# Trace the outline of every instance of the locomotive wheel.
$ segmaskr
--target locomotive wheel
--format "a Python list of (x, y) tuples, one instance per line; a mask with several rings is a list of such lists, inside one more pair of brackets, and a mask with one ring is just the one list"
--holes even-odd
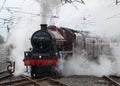
[(60, 78), (61, 76), (61, 74), (54, 68), (56, 67), (52, 67), (51, 72), (53, 78)]
[(37, 74), (38, 76), (37, 71), (37, 67), (35, 66), (36, 67), (31, 67), (31, 77), (33, 78), (37, 78)]

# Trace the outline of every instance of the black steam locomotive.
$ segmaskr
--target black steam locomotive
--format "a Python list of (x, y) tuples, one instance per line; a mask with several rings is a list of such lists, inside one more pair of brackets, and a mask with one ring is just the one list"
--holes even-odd
[(90, 32), (82, 31), (78, 31), (67, 28), (59, 28), (55, 26), (47, 26), (47, 24), (41, 24), (41, 30), (36, 31), (32, 36), (31, 39), (32, 49), (31, 47), (30, 51), (25, 51), (24, 54), (24, 65), (26, 66), (30, 66), (31, 70), (31, 77), (37, 77), (41, 76), (41, 74), (47, 75), (58, 76), (59, 74), (57, 70), (56, 70), (58, 59), (61, 58), (68, 59), (68, 57), (69, 57), (76, 53), (82, 53), (83, 50), (86, 51), (86, 56), (89, 58), (96, 58), (100, 55), (101, 55), (104, 48), (103, 49), (103, 45), (105, 45), (100, 37), (96, 36), (93, 36), (88, 33)]

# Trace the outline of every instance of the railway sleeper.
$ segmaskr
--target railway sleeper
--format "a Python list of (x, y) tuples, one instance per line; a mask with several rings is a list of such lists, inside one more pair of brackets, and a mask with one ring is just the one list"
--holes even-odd
[(27, 79), (23, 78), (25, 79), (21, 78), (23, 79), (17, 79), (9, 81), (2, 82), (1, 81), (0, 86), (5, 85), (10, 85), (14, 83), (19, 83), (25, 81), (27, 81)]
[(116, 86), (120, 86), (120, 83), (117, 82), (111, 78), (106, 76), (103, 76), (104, 79), (111, 82), (112, 84)]

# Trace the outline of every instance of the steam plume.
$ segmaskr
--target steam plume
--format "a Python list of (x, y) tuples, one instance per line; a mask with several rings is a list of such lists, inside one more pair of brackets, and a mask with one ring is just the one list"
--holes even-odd
[(72, 55), (74, 56), (70, 57), (70, 59), (66, 60), (62, 58), (59, 60), (58, 65), (60, 66), (58, 66), (60, 70), (61, 70), (63, 75), (67, 76), (76, 75), (92, 75), (96, 76), (101, 77), (105, 75), (107, 76), (111, 75), (115, 75), (120, 76), (120, 67), (119, 69), (120, 63), (120, 55), (119, 53), (120, 49), (120, 45), (116, 45), (112, 46), (113, 50), (112, 48), (112, 54), (111, 56), (107, 55), (103, 55), (99, 56), (99, 58), (95, 60), (94, 58), (90, 60), (91, 59), (87, 59), (89, 58), (85, 56), (84, 52), (81, 54), (77, 53)]
[[(41, 16), (41, 23), (45, 24), (49, 24), (47, 23), (49, 22), (52, 15), (54, 9), (58, 10), (59, 10), (59, 8), (60, 0), (36, 0), (39, 2), (40, 6), (41, 14), (40, 12)], [(58, 9), (56, 9), (56, 8), (57, 8)]]

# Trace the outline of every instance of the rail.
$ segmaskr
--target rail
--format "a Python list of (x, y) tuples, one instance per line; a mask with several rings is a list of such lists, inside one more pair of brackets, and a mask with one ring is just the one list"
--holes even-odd
[(18, 78), (14, 80), (10, 81), (12, 82), (8, 81), (4, 81), (0, 83), (0, 86), (8, 86), (6, 85), (15, 86), (54, 86), (52, 85), (59, 86), (68, 86), (68, 85), (61, 82), (57, 80), (53, 79), (49, 77), (46, 77), (38, 79), (31, 79), (30, 77), (24, 76), (20, 76), (18, 80)]
[(120, 83), (119, 83), (111, 78), (107, 76), (103, 76), (104, 79), (110, 82), (112, 82), (110, 83), (116, 86), (120, 86)]

